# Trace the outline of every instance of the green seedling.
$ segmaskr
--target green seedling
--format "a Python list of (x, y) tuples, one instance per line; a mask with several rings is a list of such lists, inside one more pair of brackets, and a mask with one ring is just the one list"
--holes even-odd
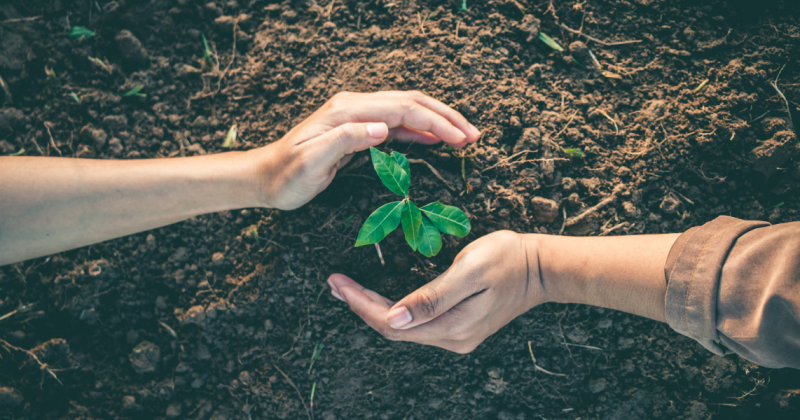
[(312, 388), (310, 398), (310, 409), (313, 410), (313, 403), (316, 385), (318, 383), (315, 381), (312, 386)]
[(462, 0), (462, 4), (459, 10), (464, 11), (468, 11), (467, 5), (467, 1), (466, 0)]
[(46, 66), (45, 67), (46, 79), (48, 82), (53, 81), (57, 78), (57, 76), (54, 70)]
[(255, 228), (251, 231), (251, 235), (255, 242), (258, 248), (259, 246), (260, 248), (260, 241), (257, 228)]
[(768, 208), (767, 209), (768, 211), (771, 210), (784, 206), (786, 204), (783, 202), (781, 202)]
[(18, 156), (22, 155), (25, 151), (24, 147), (23, 149), (22, 147), (19, 151), (8, 155), (9, 156)]
[(355, 247), (378, 243), (401, 224), (407, 242), (413, 250), (418, 251), (428, 258), (438, 254), (442, 245), (441, 232), (463, 238), (469, 233), (471, 226), (468, 218), (464, 212), (455, 207), (436, 202), (431, 203), (419, 208), (409, 199), (410, 167), (408, 159), (402, 154), (396, 151), (389, 155), (374, 148), (370, 148), (373, 166), (382, 182), (387, 188), (405, 199), (386, 204), (379, 208), (369, 216), (360, 229)]
[(573, 62), (577, 64), (584, 69), (586, 69), (586, 68), (583, 64), (573, 57), (572, 60)]
[(318, 341), (316, 344), (311, 357), (310, 364), (308, 372), (308, 374), (310, 374), (312, 369), (315, 362), (319, 357), (324, 347), (324, 344), (323, 344)]
[(141, 90), (145, 87), (142, 85), (138, 85), (133, 88), (127, 92), (122, 95), (125, 97), (145, 97), (148, 95), (141, 93)]
[(551, 48), (559, 52), (563, 52), (565, 50), (564, 49), (561, 45), (546, 34), (540, 31), (539, 35), (539, 39)]
[(350, 226), (355, 215), (351, 215), (345, 219), (345, 223), (344, 227), (346, 228)]
[(584, 152), (579, 149), (575, 148), (567, 148), (562, 150), (564, 151), (564, 152), (574, 157), (581, 158), (585, 156)]
[(95, 33), (88, 29), (84, 27), (80, 26), (76, 26), (71, 29), (68, 35), (69, 38), (73, 40), (79, 39), (89, 38), (95, 36)]
[(708, 84), (709, 80), (710, 79), (706, 79), (698, 85), (694, 90), (694, 93), (698, 93), (700, 91)]
[(72, 92), (71, 91), (68, 95), (77, 103), (80, 104), (81, 102), (81, 98), (76, 94)]
[(438, 11), (430, 14), (426, 17), (425, 22), (426, 22), (435, 18), (438, 16)]
[(230, 148), (235, 146), (237, 138), (237, 125), (235, 124), (231, 126), (226, 135), (226, 137), (222, 145), (223, 148)]
[(204, 51), (201, 63), (203, 70), (207, 70), (211, 68), (211, 58), (213, 54), (212, 50), (210, 48), (206, 38), (204, 34), (201, 33), (204, 47)]
[(110, 75), (114, 73), (110, 65), (103, 61), (98, 58), (92, 57), (88, 57), (89, 60), (96, 65), (101, 68), (105, 71)]

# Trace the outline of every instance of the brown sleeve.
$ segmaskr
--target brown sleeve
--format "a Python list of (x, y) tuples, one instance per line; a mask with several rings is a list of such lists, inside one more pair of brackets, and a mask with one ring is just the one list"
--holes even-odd
[(740, 220), (732, 217), (722, 216), (702, 226), (693, 228), (681, 235), (670, 251), (665, 267), (667, 283), (666, 306), (667, 321), (674, 330), (696, 340), (715, 354), (722, 355), (733, 352), (759, 365), (776, 368), (789, 367), (800, 369), (800, 221), (772, 226), (765, 222)]

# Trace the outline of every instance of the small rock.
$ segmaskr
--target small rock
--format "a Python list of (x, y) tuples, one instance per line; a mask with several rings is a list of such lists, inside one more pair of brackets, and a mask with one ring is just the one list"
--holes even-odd
[(578, 194), (573, 192), (567, 197), (566, 201), (566, 205), (571, 208), (573, 209), (577, 208), (581, 206), (581, 203), (580, 198)]
[(764, 142), (749, 153), (753, 159), (752, 167), (756, 171), (761, 172), (764, 176), (768, 178), (780, 167), (798, 153), (797, 140), (793, 132), (788, 130), (775, 133), (772, 138)]
[(136, 400), (134, 396), (124, 396), (123, 399), (122, 406), (123, 410), (132, 411), (138, 411), (141, 407), (140, 405), (136, 403)]
[(212, 259), (212, 265), (217, 266), (221, 265), (224, 261), (224, 254), (220, 252), (218, 252), (213, 254)]
[(107, 150), (108, 155), (114, 157), (119, 157), (124, 151), (124, 146), (119, 138), (114, 137), (109, 140)]
[(104, 117), (102, 122), (103, 126), (110, 130), (115, 131), (119, 131), (124, 130), (127, 126), (128, 122), (127, 117), (122, 115), (115, 116), (112, 115)]
[(538, 128), (530, 127), (523, 130), (522, 134), (516, 143), (513, 149), (513, 153), (515, 154), (525, 150), (532, 150), (538, 147), (541, 143), (541, 132)]
[(575, 190), (576, 188), (577, 190), (577, 183), (573, 178), (569, 177), (563, 177), (561, 182), (563, 190), (566, 192), (570, 192)]
[(525, 14), (522, 20), (518, 26), (518, 30), (525, 38), (527, 43), (535, 42), (539, 36), (540, 20), (536, 18), (531, 14)]
[(180, 416), (182, 411), (181, 405), (178, 403), (173, 403), (169, 405), (167, 409), (166, 414), (168, 418), (176, 418)]
[(12, 387), (4, 387), (0, 387), (0, 407), (15, 407), (21, 405), (24, 401), (24, 397), (21, 392), (16, 389)]
[(509, 124), (510, 126), (518, 129), (519, 128), (521, 128), (522, 124), (519, 117), (515, 116), (512, 116), (509, 120)]
[(195, 324), (200, 325), (205, 323), (206, 313), (204, 307), (200, 305), (196, 305), (187, 310), (181, 320), (184, 324)]
[(146, 238), (146, 245), (147, 249), (152, 251), (156, 249), (156, 239), (154, 235), (152, 234), (148, 234)]
[(541, 197), (534, 197), (532, 200), (533, 209), (537, 221), (541, 223), (552, 223), (558, 215), (559, 206), (558, 203), (552, 200)]
[(143, 65), (149, 63), (149, 54), (140, 41), (128, 30), (122, 30), (115, 38), (121, 54), (126, 59)]
[(637, 218), (639, 215), (639, 211), (635, 206), (633, 203), (626, 201), (627, 202), (623, 202), (623, 208), (625, 212), (625, 215), (630, 218)]
[(99, 129), (95, 128), (91, 125), (86, 125), (81, 129), (80, 134), (81, 138), (88, 142), (91, 142), (97, 149), (101, 149), (105, 145), (108, 138), (107, 133), (103, 129)]
[[(579, 59), (584, 59), (589, 58), (589, 51), (586, 45), (581, 41), (573, 41), (569, 46), (569, 50), (571, 55)], [(586, 59), (582, 61), (587, 61)]]
[(607, 386), (607, 382), (605, 378), (601, 378), (594, 380), (590, 380), (589, 385), (588, 387), (590, 392), (594, 393), (598, 393), (603, 391), (605, 390)]
[(12, 133), (15, 128), (23, 124), (25, 120), (24, 114), (19, 110), (15, 108), (8, 107), (0, 108), (0, 134), (8, 134)]
[(154, 372), (157, 370), (160, 359), (160, 348), (156, 345), (147, 341), (143, 341), (133, 349), (132, 353), (129, 355), (129, 359), (133, 368), (137, 373), (141, 374)]
[(300, 71), (296, 71), (291, 77), (290, 81), (294, 84), (301, 84), (305, 79), (305, 74)]
[(194, 67), (187, 64), (179, 64), (175, 66), (175, 70), (178, 76), (182, 78), (186, 78), (201, 74), (202, 70)]

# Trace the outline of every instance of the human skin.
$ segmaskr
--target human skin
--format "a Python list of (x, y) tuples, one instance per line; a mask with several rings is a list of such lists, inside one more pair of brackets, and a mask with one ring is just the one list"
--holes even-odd
[(249, 207), (263, 207), (287, 210), (296, 209), (309, 201), (331, 183), (338, 169), (348, 163), (354, 153), (378, 145), (390, 137), (399, 141), (433, 144), (442, 141), (457, 149), (478, 140), (481, 133), (459, 113), (440, 102), (419, 92), (387, 92), (372, 93), (339, 93), (278, 141), (264, 147), (247, 151), (181, 158), (133, 160), (104, 160), (38, 157), (0, 157), (0, 266), (59, 252), (175, 223), (200, 214)]
[(471, 352), (489, 336), (518, 316), (543, 303), (550, 302), (586, 304), (618, 310), (666, 322), (665, 305), (666, 285), (664, 267), (668, 253), (679, 234), (649, 235), (609, 237), (571, 237), (498, 231), (482, 237), (465, 247), (455, 259), (451, 267), (436, 279), (395, 303), (342, 274), (332, 274), (328, 280), (333, 295), (344, 302), (369, 325), (390, 340), (408, 341), (439, 347), (462, 354)]

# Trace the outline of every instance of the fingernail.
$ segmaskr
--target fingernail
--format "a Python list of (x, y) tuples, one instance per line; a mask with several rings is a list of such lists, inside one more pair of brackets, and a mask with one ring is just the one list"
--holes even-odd
[(381, 139), (385, 138), (388, 134), (388, 125), (381, 123), (370, 123), (366, 125), (367, 131), (371, 137), (377, 139)]
[(387, 320), (389, 325), (393, 328), (398, 329), (403, 327), (409, 324), (413, 320), (412, 316), (406, 307), (402, 306), (397, 308), (392, 309), (387, 315)]
[(341, 295), (336, 288), (331, 288), (331, 292), (333, 296), (343, 302), (347, 302), (346, 301)]
[(480, 132), (474, 125), (470, 124), (469, 123), (469, 127), (472, 132), (475, 136), (480, 136), (481, 133)]

